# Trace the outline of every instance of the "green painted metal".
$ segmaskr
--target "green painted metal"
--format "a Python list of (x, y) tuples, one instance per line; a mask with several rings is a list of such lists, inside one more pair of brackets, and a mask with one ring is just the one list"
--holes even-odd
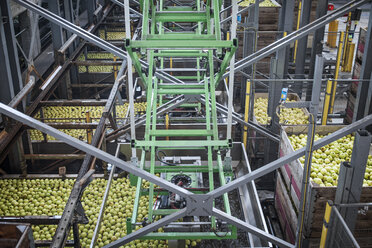
[(172, 130), (158, 130), (152, 131), (151, 130), (150, 135), (158, 137), (164, 137), (168, 136), (173, 137), (179, 136), (177, 137), (198, 136), (211, 136), (213, 133), (211, 131), (205, 130), (198, 130), (180, 129), (176, 129)]
[(208, 21), (205, 12), (191, 11), (184, 11), (180, 12), (176, 11), (162, 11), (158, 12), (155, 12), (155, 15), (156, 21), (165, 23), (166, 22), (189, 22), (193, 23), (198, 22), (206, 22)]
[[(171, 140), (167, 141), (165, 140), (149, 141), (145, 141), (147, 140), (141, 141), (137, 140), (136, 142), (135, 140), (135, 147), (137, 148), (150, 147), (157, 147), (161, 148), (166, 147), (180, 148), (182, 147), (186, 148), (195, 147), (201, 147), (205, 148), (206, 147), (227, 148), (231, 147), (231, 143), (227, 140)], [(212, 131), (215, 132), (215, 130)]]
[(175, 40), (166, 39), (162, 40), (145, 40), (127, 41), (126, 44), (130, 43), (129, 47), (136, 48), (158, 49), (181, 48), (190, 49), (188, 48), (195, 49), (193, 48), (207, 49), (228, 48), (232, 49), (237, 46), (235, 46), (234, 41), (227, 41), (205, 40), (189, 40), (186, 42), (183, 40)]
[(158, 57), (207, 57), (207, 54), (203, 53), (190, 52), (186, 53), (178, 52), (165, 52), (161, 53), (156, 53), (155, 56)]
[[(194, 7), (186, 6), (174, 6), (168, 1), (140, 1), (143, 16), (141, 40), (134, 41), (127, 39), (125, 45), (128, 55), (132, 58), (136, 71), (145, 85), (147, 92), (146, 118), (144, 140), (134, 140), (134, 147), (143, 149), (140, 165), (144, 170), (145, 159), (145, 150), (150, 154), (150, 167), (145, 169), (152, 174), (159, 173), (164, 173), (166, 180), (170, 180), (174, 175), (182, 173), (192, 177), (193, 186), (187, 189), (198, 194), (204, 194), (214, 189), (214, 173), (219, 173), (217, 178), (222, 186), (232, 178), (232, 171), (224, 169), (219, 150), (231, 148), (231, 141), (219, 139), (216, 104), (216, 94), (215, 90), (237, 47), (237, 40), (227, 41), (221, 39), (220, 20), (221, 0), (195, 1)], [(195, 100), (182, 104), (178, 108), (192, 107), (205, 114), (205, 122), (195, 120), (191, 123), (205, 123), (205, 129), (193, 129), (192, 125), (187, 129), (169, 129), (156, 129), (162, 119), (158, 119), (156, 109), (158, 105), (169, 100), (162, 97), (166, 95), (204, 95), (206, 102), (212, 102), (203, 106)], [(158, 166), (157, 158), (157, 149), (166, 150), (187, 150), (191, 152), (196, 149), (207, 151), (207, 165)], [(225, 233), (217, 231), (215, 217), (211, 217), (211, 229), (217, 232), (154, 232), (146, 235), (141, 239), (237, 239), (237, 229), (233, 226), (228, 226), (229, 232)], [(138, 179), (134, 208), (132, 218), (127, 226), (134, 227), (138, 221), (143, 222), (138, 218), (138, 209), (140, 197), (144, 195), (149, 195), (148, 222), (152, 222), (155, 215), (168, 215), (179, 210), (173, 209), (153, 209), (154, 197), (158, 195), (166, 195), (167, 191), (157, 188), (151, 183), (149, 188), (142, 188), (142, 178)], [(159, 80), (154, 76), (156, 67), (160, 68), (169, 67), (169, 58), (191, 58), (197, 70), (193, 71), (169, 73), (181, 80), (185, 80), (184, 83), (173, 84), (165, 83), (166, 80)], [(197, 173), (207, 173), (210, 186), (206, 189), (196, 187)], [(177, 25), (173, 25), (174, 21), (180, 25), (184, 23), (197, 23), (197, 28), (191, 32), (186, 32)], [(138, 51), (142, 58), (147, 58), (148, 69), (142, 70)], [(230, 207), (226, 193), (223, 197), (225, 211), (230, 214)], [(214, 55), (223, 56), (222, 61), (218, 66), (214, 59)], [(214, 165), (213, 156), (213, 151), (217, 151), (217, 165)], [(204, 83), (196, 84), (186, 80), (200, 81), (204, 78)], [(184, 140), (174, 139), (174, 137), (188, 137), (191, 139)], [(207, 70), (198, 70), (202, 68)]]
[[(202, 84), (159, 84), (158, 87), (160, 89), (185, 89), (189, 88), (200, 89), (204, 89), (204, 85)], [(201, 93), (202, 94), (205, 92)]]
[(158, 35), (147, 35), (146, 39), (149, 40), (166, 40), (164, 39), (171, 40), (188, 40), (192, 39), (201, 40), (215, 40), (215, 37), (212, 35), (199, 35), (192, 33), (187, 33), (183, 34), (179, 33), (166, 33), (168, 34)]
[(158, 94), (162, 94), (163, 95), (167, 94), (180, 95), (184, 94), (185, 95), (196, 95), (203, 94), (204, 92), (204, 90), (200, 89), (159, 89), (158, 92)]

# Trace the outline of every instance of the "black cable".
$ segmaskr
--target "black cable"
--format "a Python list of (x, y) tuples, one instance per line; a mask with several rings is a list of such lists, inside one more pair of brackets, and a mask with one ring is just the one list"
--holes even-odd
[(161, 162), (167, 165), (172, 166), (177, 166), (177, 164), (171, 163), (163, 160), (159, 157), (159, 153), (162, 153), (165, 158), (166, 154), (165, 152), (160, 150), (156, 150), (156, 158)]

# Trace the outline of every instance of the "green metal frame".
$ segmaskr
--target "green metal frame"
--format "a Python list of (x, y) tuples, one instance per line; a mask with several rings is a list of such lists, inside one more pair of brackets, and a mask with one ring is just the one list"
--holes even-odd
[[(154, 5), (154, 1), (146, 1), (140, 0), (143, 16), (141, 41), (126, 40), (126, 50), (131, 57), (136, 70), (147, 88), (147, 101), (145, 131), (144, 140), (135, 140), (132, 145), (136, 148), (143, 150), (139, 166), (153, 174), (157, 173), (196, 172), (208, 173), (209, 183), (209, 191), (214, 190), (214, 173), (217, 173), (221, 186), (233, 178), (232, 168), (226, 170), (219, 151), (217, 157), (217, 165), (213, 165), (213, 151), (229, 148), (233, 145), (231, 140), (220, 140), (218, 132), (215, 90), (237, 48), (237, 40), (228, 41), (221, 39), (220, 20), (219, 16), (222, 0), (207, 0), (205, 7), (200, 0), (195, 0), (196, 8), (192, 8), (188, 6), (164, 6), (164, 0), (159, 0), (159, 9)], [(155, 128), (158, 123), (156, 109), (159, 103), (163, 104), (163, 95), (188, 95), (204, 95), (206, 103), (210, 101), (211, 105), (205, 104), (204, 108), (205, 116), (205, 129), (159, 130)], [(154, 75), (157, 60), (160, 61), (160, 68), (164, 68), (165, 61), (174, 57), (183, 58), (194, 58), (196, 68), (195, 75), (183, 75), (174, 77), (184, 80), (204, 80), (199, 84), (194, 83), (176, 84), (164, 84), (163, 80), (158, 80)], [(200, 149), (207, 151), (208, 164), (201, 166), (189, 165), (179, 166), (156, 166), (156, 152), (157, 148), (166, 149), (185, 149), (189, 150)], [(132, 183), (137, 185), (134, 208), (132, 218), (128, 219), (128, 233), (130, 233), (136, 223), (140, 196), (149, 195), (148, 221), (152, 222), (155, 215), (165, 216), (174, 213), (175, 209), (163, 209), (153, 210), (153, 201), (155, 194), (168, 194), (164, 190), (156, 189), (151, 182), (148, 189), (142, 188), (142, 179), (136, 180), (132, 179)], [(208, 232), (181, 232), (151, 233), (146, 235), (140, 239), (237, 239), (237, 227), (229, 225), (228, 233)], [(171, 22), (190, 23), (198, 23), (195, 32), (180, 32), (176, 26), (172, 26)], [(146, 72), (142, 69), (137, 51), (147, 56), (148, 68)], [(227, 192), (223, 195), (224, 207), (227, 214), (231, 214)], [(214, 64), (214, 53), (219, 56), (224, 56), (218, 70)], [(145, 152), (150, 152), (150, 168), (145, 168)], [(188, 102), (181, 106), (188, 106), (201, 108), (200, 103)], [(211, 217), (211, 229), (215, 231), (216, 225), (215, 217)], [(187, 137), (196, 137), (191, 140), (172, 139), (174, 137)], [(209, 192), (195, 189), (191, 191), (200, 194)], [(171, 29), (175, 32), (166, 32), (164, 27), (169, 22), (167, 30)], [(204, 71), (198, 70), (203, 66)], [(148, 23), (151, 16), (151, 24)], [(217, 69), (217, 77), (214, 76)], [(169, 136), (169, 140), (164, 138)]]

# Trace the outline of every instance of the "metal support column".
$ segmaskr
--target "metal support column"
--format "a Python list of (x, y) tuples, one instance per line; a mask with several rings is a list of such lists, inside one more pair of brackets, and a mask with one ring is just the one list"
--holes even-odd
[[(295, 4), (295, 0), (285, 0), (287, 1), (283, 1), (283, 3), (280, 14), (279, 21), (279, 26), (278, 30), (282, 32), (282, 36), (280, 37), (285, 37), (286, 35), (291, 33), (293, 30), (294, 8)], [(281, 49), (276, 53), (276, 57), (278, 60), (277, 76), (280, 78), (284, 78), (286, 75), (288, 70), (289, 54), (289, 45), (285, 48)]]
[(0, 1), (0, 65), (0, 74), (2, 78), (1, 82), (0, 101), (4, 103), (8, 104), (13, 97), (23, 88), (18, 55), (15, 38), (12, 15), (9, 3), (10, 3), (10, 0)]
[[(268, 109), (267, 112), (269, 117), (271, 117), (271, 121), (269, 129), (272, 133), (279, 134), (280, 131), (279, 118), (277, 114), (277, 108), (280, 103), (280, 99), (282, 86), (282, 82), (274, 80), (277, 79), (278, 65), (278, 59), (272, 57), (271, 61), (270, 72), (270, 78), (273, 81), (269, 85)], [(265, 164), (275, 160), (278, 156), (278, 151), (279, 145), (278, 143), (267, 140), (267, 145), (265, 145), (266, 149), (267, 149), (265, 159)]]
[[(74, 84), (78, 84), (79, 82), (79, 76), (78, 67), (76, 66), (71, 66), (69, 72), (66, 76), (65, 81), (66, 79), (66, 84), (61, 84), (60, 87), (63, 88), (62, 92), (62, 97), (66, 99), (68, 95), (67, 93), (68, 87), (69, 89), (68, 85)], [(75, 23), (74, 12), (72, 0), (64, 0), (64, 11), (65, 19), (71, 23)], [(79, 39), (75, 39), (75, 41), (69, 46), (68, 51), (68, 57), (73, 53), (78, 45), (78, 43)], [(66, 30), (66, 42), (73, 34), (72, 32)]]
[(309, 123), (307, 137), (307, 143), (305, 153), (305, 161), (303, 173), (302, 185), (301, 190), (301, 194), (297, 226), (296, 237), (296, 247), (303, 247), (305, 242), (304, 231), (304, 225), (305, 217), (307, 209), (308, 187), (310, 180), (311, 166), (312, 156), (314, 141), (316, 121), (318, 111), (320, 91), (321, 87), (324, 58), (318, 55), (317, 54), (314, 76), (313, 91), (312, 100), (310, 104), (310, 110)]
[[(315, 59), (317, 54), (322, 54), (323, 48), (323, 43), (325, 27), (323, 27), (317, 30), (316, 29), (314, 36), (312, 45), (311, 56), (309, 67), (309, 75), (311, 78), (314, 73), (315, 65)], [(320, 18), (325, 15), (327, 14), (328, 6), (328, 0), (318, 0), (317, 2), (316, 15), (316, 19)], [(311, 98), (311, 92), (307, 91), (306, 96), (308, 99), (305, 100), (310, 100)], [(308, 87), (307, 90), (308, 90), (312, 88)]]
[[(335, 198), (335, 204), (359, 203), (361, 194), (366, 167), (369, 151), (371, 140), (371, 136), (368, 131), (364, 130), (358, 130), (355, 135), (353, 150), (351, 159), (351, 163), (345, 162), (341, 163), (338, 181), (338, 185)], [(341, 208), (340, 212), (342, 216), (347, 224), (350, 230), (353, 231), (355, 226), (358, 210), (357, 208)]]
[(96, 1), (94, 0), (87, 0), (82, 2), (84, 3), (82, 4), (85, 4), (85, 7), (87, 11), (88, 17), (88, 23), (92, 24), (94, 21), (94, 16), (93, 12), (94, 13), (96, 9)]
[[(134, 117), (135, 119), (134, 113), (135, 115), (134, 108), (134, 104), (133, 83), (132, 61), (132, 60), (130, 56), (127, 56), (127, 69), (128, 71), (127, 84), (128, 85), (127, 89), (129, 92), (129, 107), (130, 115), (131, 139), (134, 140), (136, 139)], [(131, 39), (130, 25), (129, 4), (129, 0), (124, 0), (125, 8), (124, 7), (125, 23), (126, 37), (127, 39)], [(136, 149), (132, 147), (132, 159), (136, 158)]]
[[(368, 80), (371, 78), (372, 66), (372, 59), (371, 61), (372, 53), (372, 6), (371, 4), (367, 33), (366, 37), (362, 65), (360, 76), (360, 80)], [(356, 99), (354, 110), (353, 121), (361, 119), (365, 116), (371, 113), (371, 108), (370, 104), (372, 101), (367, 105), (368, 92), (370, 87), (370, 82), (366, 81), (361, 81), (358, 85), (358, 89)]]
[[(62, 29), (60, 25), (55, 24), (52, 22), (49, 24), (51, 25), (51, 29), (52, 37), (53, 47), (55, 58), (56, 58), (58, 50), (60, 49), (64, 42), (64, 41), (62, 33)], [(48, 4), (48, 10), (53, 13), (59, 16), (61, 16), (59, 5), (58, 2), (60, 1), (51, 0), (47, 0)]]
[[(307, 45), (308, 36), (307, 35), (302, 38), (298, 40), (298, 44), (296, 53), (295, 64), (295, 78), (298, 79), (304, 78), (306, 57)], [(305, 26), (310, 23), (310, 19), (312, 0), (302, 0), (301, 17), (300, 24), (300, 28)], [(302, 82), (300, 83), (296, 83), (295, 87), (293, 89), (300, 97), (301, 99), (302, 94), (303, 84)]]
[[(249, 8), (248, 13), (248, 17), (245, 18), (244, 23), (243, 51), (243, 58), (256, 52), (257, 46), (256, 42), (257, 40), (257, 33), (259, 26), (259, 5), (260, 1), (256, 0), (253, 8)], [(245, 106), (245, 100), (246, 84), (247, 80), (251, 80), (252, 84), (251, 86), (254, 90), (254, 84), (255, 84), (253, 80), (254, 76), (255, 65), (252, 65), (243, 70), (247, 74), (252, 78), (242, 77), (240, 98), (241, 100), (241, 107), (244, 108)], [(252, 107), (253, 105), (254, 99), (252, 97), (251, 101)]]
[[(21, 74), (20, 71), (19, 61), (14, 31), (12, 14), (10, 6), (10, 0), (0, 1), (0, 73), (1, 77), (0, 88), (1, 86), (0, 95), (0, 102), (8, 104), (23, 87)], [(25, 169), (24, 153), (23, 150), (22, 138), (19, 138), (14, 146), (11, 147), (11, 156), (9, 156), (9, 166), (10, 171), (19, 171), (21, 166)], [(24, 109), (25, 106), (19, 105), (18, 110)], [(8, 123), (8, 129), (12, 128), (12, 124)]]

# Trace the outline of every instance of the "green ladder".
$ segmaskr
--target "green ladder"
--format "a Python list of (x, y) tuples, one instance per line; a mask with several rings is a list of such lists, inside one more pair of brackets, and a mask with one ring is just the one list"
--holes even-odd
[[(225, 170), (221, 157), (221, 153), (217, 152), (217, 167), (213, 167), (213, 152), (231, 148), (232, 140), (219, 140), (216, 104), (216, 89), (231, 59), (237, 48), (237, 40), (221, 40), (220, 19), (219, 15), (221, 7), (221, 0), (208, 0), (204, 2), (199, 0), (190, 1), (188, 6), (164, 6), (164, 0), (153, 1), (141, 0), (140, 2), (143, 15), (141, 40), (133, 40), (127, 39), (125, 43), (126, 50), (132, 59), (135, 68), (146, 88), (147, 94), (147, 101), (145, 131), (144, 140), (135, 140), (132, 144), (135, 148), (142, 149), (142, 155), (138, 166), (144, 170), (145, 156), (146, 152), (150, 152), (150, 167), (148, 171), (154, 175), (165, 166), (155, 166), (157, 149), (164, 149), (189, 150), (198, 149), (207, 150), (208, 166), (190, 166), (179, 168), (179, 171), (207, 172), (209, 180), (209, 191), (214, 190), (214, 172), (218, 172), (221, 186), (233, 177), (232, 170)], [(187, 99), (195, 99), (204, 95), (206, 103), (204, 107), (205, 117), (205, 129), (168, 129), (157, 129), (157, 107), (163, 103), (165, 96), (176, 97), (180, 95), (195, 96)], [(235, 226), (230, 226), (230, 231), (223, 237), (212, 232), (151, 233), (146, 235), (142, 239), (229, 239), (236, 238), (237, 232)], [(153, 222), (156, 215), (164, 216), (172, 213), (177, 210), (153, 210), (154, 186), (151, 182), (148, 189), (141, 189), (142, 179), (136, 181), (137, 189), (133, 214), (131, 221), (126, 224), (134, 226), (137, 220), (140, 197), (145, 194), (149, 194), (148, 222)], [(177, 68), (177, 72), (185, 75), (174, 76), (184, 82), (180, 83), (168, 83), (158, 79), (154, 75), (157, 70), (166, 70), (167, 60), (177, 59), (191, 60), (194, 70)], [(227, 193), (223, 196), (225, 212), (231, 215)], [(139, 57), (147, 56), (148, 70), (143, 70)], [(218, 67), (215, 66), (214, 56), (219, 56), (223, 60)], [(212, 216), (211, 221), (211, 229), (216, 230), (216, 220)], [(181, 139), (183, 137), (192, 137), (192, 140)], [(177, 170), (175, 166), (171, 171)]]

